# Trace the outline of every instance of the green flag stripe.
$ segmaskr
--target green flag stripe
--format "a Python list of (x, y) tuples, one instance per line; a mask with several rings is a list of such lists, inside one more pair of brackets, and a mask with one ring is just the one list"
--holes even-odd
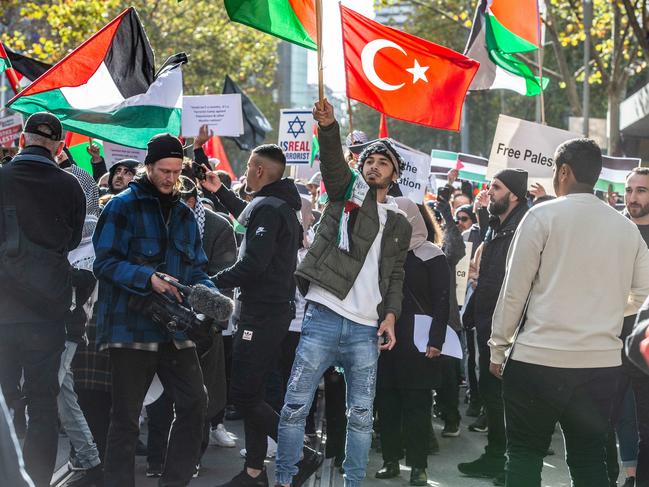
[(147, 141), (155, 135), (165, 132), (176, 134), (180, 133), (182, 109), (147, 105), (130, 106), (111, 112), (100, 112), (89, 110), (83, 110), (72, 108), (60, 90), (56, 89), (29, 96), (20, 97), (11, 105), (11, 109), (27, 115), (41, 111), (47, 111), (57, 116), (61, 121), (64, 128), (81, 134), (122, 145), (146, 150)]
[(312, 50), (318, 49), (316, 43), (307, 33), (288, 0), (225, 0), (225, 5), (229, 18), (233, 21), (240, 23), (290, 42)]
[(486, 20), (492, 33), (492, 42), (496, 43), (489, 48), (498, 49), (506, 53), (528, 52), (537, 50), (538, 46), (515, 34), (506, 28), (494, 15), (487, 13)]
[(458, 154), (454, 152), (447, 151), (441, 150), (433, 150), (431, 154), (431, 158), (435, 159), (439, 159), (450, 160), (456, 161), (458, 157)]
[(11, 66), (9, 59), (2, 57), (0, 57), (0, 73), (1, 73), (10, 68)]

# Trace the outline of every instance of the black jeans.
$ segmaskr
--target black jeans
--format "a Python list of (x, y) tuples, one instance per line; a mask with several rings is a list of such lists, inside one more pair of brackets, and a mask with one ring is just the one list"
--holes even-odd
[(476, 372), (476, 368), (477, 364), (476, 359), (477, 352), (476, 347), (476, 333), (474, 328), (465, 330), (465, 337), (467, 345), (467, 379), (469, 390), (469, 399), (471, 404), (482, 405), (482, 401), (479, 394), (479, 389), (478, 376)]
[[(65, 328), (63, 322), (42, 322), (40, 323), (24, 323), (0, 326), (2, 337), (0, 341), (0, 383), (8, 406), (21, 403), (23, 393), (26, 397), (29, 419), (23, 449), (23, 455), (26, 470), (37, 487), (49, 487), (55, 464), (58, 442), (58, 421), (57, 396), (59, 391), (58, 374), (65, 338)], [(20, 376), (25, 376), (22, 393), (20, 387)]]
[(110, 417), (111, 395), (109, 392), (75, 388), (78, 398), (79, 405), (85, 417), (97, 447), (100, 459), (103, 463), (105, 456), (107, 434), (110, 422)]
[(453, 357), (445, 356), (440, 356), (438, 359), (441, 369), (441, 384), (436, 390), (436, 402), (445, 423), (459, 425), (461, 418), (459, 410), (459, 400), (461, 373), (461, 360)]
[(490, 352), (489, 347), (484, 344), (479, 344), (479, 388), (480, 396), (486, 409), (488, 428), (488, 443), (485, 449), (485, 454), (490, 457), (495, 459), (504, 460), (504, 456), (506, 444), (505, 425), (505, 419), (502, 392), (502, 381), (489, 372), (490, 358)]
[(154, 402), (146, 406), (147, 416), (147, 463), (154, 464), (164, 465), (165, 461), (168, 437), (171, 426), (174, 416), (174, 403), (164, 391), (163, 394)]
[(507, 429), (506, 486), (511, 487), (539, 487), (541, 483), (541, 473), (543, 458), (547, 451), (557, 422), (561, 425), (565, 441), (567, 462), (574, 487), (610, 487), (606, 463), (606, 447), (617, 384), (621, 371), (621, 367), (584, 369), (553, 368), (510, 360), (504, 372), (503, 389)]
[(233, 346), (231, 384), (230, 396), (232, 402), (242, 415), (244, 419), (245, 442), (247, 451), (245, 467), (262, 470), (267, 450), (267, 435), (277, 441), (277, 430), (280, 416), (265, 400), (267, 382), (270, 374), (276, 370), (282, 343), (294, 314), (293, 304), (251, 305), (243, 303)]
[(185, 486), (190, 482), (199, 456), (207, 401), (199, 362), (194, 348), (178, 350), (172, 343), (160, 344), (158, 352), (114, 348), (110, 350), (112, 381), (112, 401), (111, 420), (108, 435), (104, 467), (105, 476), (104, 487), (134, 487), (134, 458), (139, 429), (138, 421), (144, 397), (156, 372), (165, 390), (175, 404), (175, 416), (168, 442), (167, 457), (174, 460), (166, 463), (159, 485), (167, 487)]
[(382, 454), (384, 462), (395, 462), (403, 458), (403, 450), (405, 446), (407, 465), (417, 468), (427, 468), (427, 457), (432, 400), (431, 391), (423, 389), (378, 389), (376, 400), (378, 411)]

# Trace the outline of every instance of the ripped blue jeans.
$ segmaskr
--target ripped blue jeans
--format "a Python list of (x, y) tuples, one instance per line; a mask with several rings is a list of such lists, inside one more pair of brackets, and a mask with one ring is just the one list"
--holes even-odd
[(344, 467), (345, 487), (355, 487), (360, 485), (365, 475), (371, 441), (373, 418), (372, 413), (377, 371), (378, 345), (377, 328), (359, 324), (342, 317), (323, 305), (309, 302), (302, 326), (302, 332), (287, 389), (284, 405), (281, 412), (278, 434), (278, 448), (276, 462), (276, 483), (289, 484), (298, 470), (297, 465), (302, 452), (305, 424), (318, 383), (326, 370), (333, 365), (343, 367), (347, 390), (346, 401), (347, 429)]

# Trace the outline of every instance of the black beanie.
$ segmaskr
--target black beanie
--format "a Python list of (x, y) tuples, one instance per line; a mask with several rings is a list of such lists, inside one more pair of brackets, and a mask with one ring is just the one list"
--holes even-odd
[(135, 174), (140, 163), (134, 159), (122, 159), (114, 164), (114, 165), (110, 167), (109, 171), (108, 186), (111, 193), (115, 191), (112, 184), (115, 173), (117, 169), (121, 166), (125, 167)]
[(498, 179), (513, 193), (518, 197), (519, 201), (525, 201), (527, 195), (528, 181), (528, 172), (522, 169), (505, 169), (494, 175), (494, 178)]
[(147, 153), (144, 161), (145, 165), (153, 164), (159, 160), (170, 157), (183, 159), (184, 155), (182, 144), (178, 138), (168, 133), (162, 133), (151, 138), (147, 145)]

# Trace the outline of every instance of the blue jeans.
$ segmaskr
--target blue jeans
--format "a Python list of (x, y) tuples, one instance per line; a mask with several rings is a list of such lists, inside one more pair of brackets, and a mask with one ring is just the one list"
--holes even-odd
[(378, 340), (376, 328), (359, 324), (342, 317), (321, 304), (309, 302), (303, 323), (301, 336), (287, 389), (284, 406), (281, 411), (278, 435), (278, 449), (276, 461), (276, 483), (289, 484), (298, 470), (296, 466), (301, 457), (306, 419), (309, 413), (315, 390), (325, 371), (332, 366), (343, 367), (347, 390), (346, 416), (348, 420), (344, 464), (345, 487), (354, 487), (361, 484), (364, 477), (370, 449), (373, 420), (373, 403), (375, 392), (378, 354)]
[(74, 390), (74, 379), (71, 366), (77, 347), (77, 343), (70, 341), (65, 341), (65, 351), (62, 354), (58, 376), (60, 391), (57, 398), (59, 418), (64, 429), (75, 451), (75, 458), (82, 468), (89, 469), (100, 464), (99, 453), (83, 413), (78, 403), (78, 397)]

